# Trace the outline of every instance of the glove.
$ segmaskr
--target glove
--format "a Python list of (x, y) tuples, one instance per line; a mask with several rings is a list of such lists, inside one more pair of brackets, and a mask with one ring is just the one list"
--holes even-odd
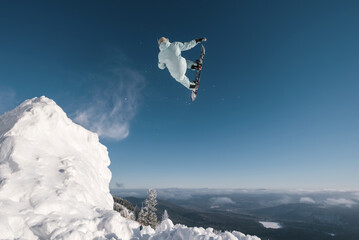
[(167, 67), (166, 66), (164, 63), (160, 63), (159, 61), (158, 66), (161, 70), (163, 70)]
[(198, 43), (203, 42), (207, 40), (207, 39), (203, 37), (201, 38), (195, 39), (196, 43)]

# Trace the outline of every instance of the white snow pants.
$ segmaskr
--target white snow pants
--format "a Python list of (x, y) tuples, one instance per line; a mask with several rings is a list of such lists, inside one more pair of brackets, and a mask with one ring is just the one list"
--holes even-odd
[[(170, 72), (172, 76), (176, 81), (180, 83), (188, 89), (191, 90), (193, 89), (190, 89), (190, 81), (186, 75), (185, 76), (186, 70), (187, 69), (191, 69), (191, 66), (196, 64), (193, 61), (189, 60), (187, 60), (183, 58), (181, 62), (183, 66), (184, 63), (186, 66), (181, 67), (182, 71), (179, 71), (175, 73), (177, 74), (173, 74)], [(183, 61), (184, 60), (186, 61)]]

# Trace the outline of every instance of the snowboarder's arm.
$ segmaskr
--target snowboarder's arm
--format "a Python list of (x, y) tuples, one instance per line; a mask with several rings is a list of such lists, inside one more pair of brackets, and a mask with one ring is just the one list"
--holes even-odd
[(185, 51), (190, 49), (196, 46), (197, 44), (196, 40), (191, 40), (193, 41), (185, 42), (186, 43), (177, 42), (178, 45), (181, 51)]
[(167, 67), (166, 66), (164, 63), (158, 62), (158, 67), (162, 70), (163, 70)]
[(207, 39), (203, 37), (204, 38), (199, 38), (191, 41), (189, 42), (182, 43), (180, 42), (176, 42), (176, 45), (177, 43), (181, 51), (185, 51), (190, 49), (196, 46), (198, 43), (206, 41)]

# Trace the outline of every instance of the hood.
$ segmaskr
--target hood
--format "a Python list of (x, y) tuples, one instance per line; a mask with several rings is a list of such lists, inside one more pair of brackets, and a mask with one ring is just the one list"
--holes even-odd
[(166, 42), (163, 42), (159, 45), (159, 49), (162, 51), (170, 46), (171, 43), (168, 41), (164, 41)]

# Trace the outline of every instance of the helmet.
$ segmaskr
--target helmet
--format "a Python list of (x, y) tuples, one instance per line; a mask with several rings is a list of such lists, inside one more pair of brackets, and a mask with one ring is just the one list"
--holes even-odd
[(158, 41), (158, 45), (159, 45), (163, 42), (165, 41), (169, 41), (169, 39), (165, 37), (161, 37)]

